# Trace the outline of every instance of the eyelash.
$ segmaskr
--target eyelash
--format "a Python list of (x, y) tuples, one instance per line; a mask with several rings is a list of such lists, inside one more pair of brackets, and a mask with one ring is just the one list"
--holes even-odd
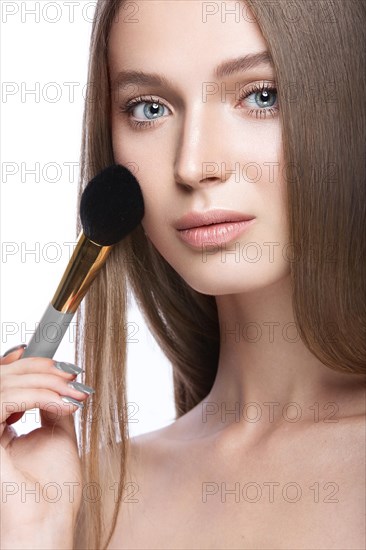
[[(137, 129), (141, 129), (154, 126), (157, 121), (161, 118), (166, 118), (162, 116), (148, 121), (138, 121), (132, 119), (132, 112), (135, 106), (144, 103), (153, 103), (164, 107), (168, 107), (158, 99), (156, 99), (151, 96), (147, 97), (140, 96), (135, 98), (126, 104), (119, 107), (120, 112), (127, 113), (130, 124)], [(278, 92), (275, 86), (263, 83), (259, 85), (255, 84), (248, 90), (245, 91), (239, 98), (239, 102), (242, 101), (254, 93), (262, 92)], [(267, 109), (251, 109), (247, 114), (256, 118), (266, 118), (268, 113), (274, 118), (279, 110), (278, 106)], [(255, 115), (251, 114), (255, 112)]]

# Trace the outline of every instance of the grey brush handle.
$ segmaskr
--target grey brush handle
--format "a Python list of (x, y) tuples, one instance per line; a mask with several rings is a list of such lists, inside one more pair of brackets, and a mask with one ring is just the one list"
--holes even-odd
[(63, 313), (57, 310), (50, 303), (22, 356), (22, 358), (31, 357), (43, 357), (52, 358), (59, 346), (65, 334), (74, 315), (74, 313)]

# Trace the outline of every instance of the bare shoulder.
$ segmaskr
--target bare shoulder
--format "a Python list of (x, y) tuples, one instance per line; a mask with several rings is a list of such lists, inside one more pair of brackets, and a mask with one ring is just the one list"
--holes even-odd
[[(330, 532), (334, 538), (334, 547), (340, 548), (349, 535), (349, 528), (353, 533), (353, 547), (358, 547), (364, 531), (364, 494), (366, 466), (365, 416), (361, 397), (353, 400), (349, 407), (339, 407), (336, 415), (334, 409), (302, 427), (288, 423), (280, 430), (253, 446), (245, 441), (245, 426), (240, 425), (233, 435), (234, 439), (243, 436), (242, 442), (223, 439), (203, 433), (200, 406), (193, 409), (168, 426), (130, 438), (128, 444), (124, 498), (121, 502), (115, 529), (107, 550), (127, 548), (168, 548), (159, 527), (162, 517), (173, 541), (178, 530), (181, 538), (179, 547), (196, 548), (198, 533), (202, 544), (207, 545), (220, 536), (224, 537), (236, 547), (238, 534), (235, 522), (244, 521), (252, 509), (251, 504), (241, 511), (241, 507), (234, 504), (224, 516), (221, 504), (217, 507), (213, 498), (211, 504), (202, 502), (202, 480), (222, 480), (223, 471), (226, 479), (245, 480), (248, 475), (264, 488), (269, 479), (296, 482), (303, 492), (301, 516), (285, 502), (269, 506), (263, 499), (261, 512), (274, 536), (273, 548), (281, 540), (284, 518), (291, 517), (292, 535), (295, 540), (299, 533), (308, 532), (309, 541), (308, 548), (315, 547), (311, 538), (322, 537), (323, 545)], [(263, 549), (260, 526), (253, 518), (248, 525), (248, 536)], [(182, 517), (186, 517), (188, 510), (191, 518), (191, 529), (181, 530)], [(314, 487), (321, 491), (321, 502), (315, 506), (312, 500)], [(118, 471), (122, 453), (116, 453), (113, 458), (114, 472)], [(203, 528), (208, 509), (212, 517), (205, 532)], [(115, 503), (111, 499), (111, 507), (107, 513), (111, 517)], [(322, 502), (332, 502), (332, 513), (329, 517), (329, 505)], [(326, 532), (322, 534), (322, 522), (328, 526)], [(320, 526), (317, 532), (314, 525)]]
[(147, 466), (157, 466), (160, 462), (163, 456), (175, 449), (174, 443), (178, 443), (175, 426), (176, 422), (164, 427), (129, 438), (128, 451), (128, 461), (127, 465), (128, 473), (132, 476), (138, 472), (141, 474), (147, 471)]
[[(136, 523), (138, 514), (141, 513), (141, 508), (145, 506), (146, 496), (157, 476), (167, 468), (167, 450), (175, 446), (167, 445), (171, 431), (169, 426), (132, 437), (128, 440), (126, 448), (126, 473), (123, 483), (123, 495), (119, 506), (116, 524), (112, 537), (107, 548), (113, 550), (121, 548), (121, 541), (131, 530), (131, 525)], [(119, 473), (122, 456), (122, 445), (121, 441), (118, 445), (118, 452), (112, 456), (109, 450), (109, 457), (104, 456), (104, 463), (109, 465), (111, 476), (108, 477), (108, 483), (104, 483), (105, 487), (119, 484)], [(107, 529), (111, 527), (117, 501), (117, 491), (109, 492), (103, 509), (103, 520)]]
[(126, 443), (125, 449), (122, 448), (122, 442), (117, 443), (115, 447), (108, 446), (100, 450), (101, 465), (100, 463), (102, 477), (101, 479), (103, 494), (103, 504), (102, 508), (103, 522), (105, 529), (103, 539), (109, 532), (113, 525), (113, 520), (118, 500), (118, 490), (120, 489), (121, 477), (121, 466), (125, 456), (125, 477), (123, 480), (122, 493), (122, 497), (119, 504), (116, 525), (113, 531), (112, 537), (108, 546), (108, 550), (118, 548), (120, 537), (120, 532), (123, 524), (122, 519), (127, 512), (128, 516), (134, 509), (133, 503), (139, 496), (141, 484), (141, 474), (145, 472), (147, 462), (150, 454), (153, 454), (153, 450), (157, 445), (159, 438), (156, 432), (147, 433), (130, 438)]
[[(135, 481), (146, 469), (147, 463), (152, 462), (159, 459), (169, 432), (169, 426), (163, 428), (141, 434), (130, 438), (126, 441), (126, 445), (124, 451), (126, 472), (125, 473), (125, 483), (130, 483)], [(113, 453), (111, 448), (104, 448), (101, 454), (103, 462), (103, 470), (108, 469), (115, 482), (119, 476), (123, 459), (123, 455), (122, 442), (119, 442), (116, 447), (117, 451)]]
[(163, 453), (166, 455), (174, 452), (179, 453), (182, 446), (186, 447), (188, 442), (193, 442), (199, 435), (199, 431), (201, 424), (201, 402), (189, 411), (168, 425), (158, 429), (132, 437), (129, 441), (129, 458), (130, 464), (136, 467), (143, 461), (152, 461), (161, 459)]

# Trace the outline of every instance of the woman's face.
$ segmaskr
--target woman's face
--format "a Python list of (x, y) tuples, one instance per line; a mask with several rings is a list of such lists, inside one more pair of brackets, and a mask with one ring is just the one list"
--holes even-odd
[[(262, 63), (244, 68), (240, 62), (216, 73), (226, 62), (267, 51), (266, 43), (253, 17), (244, 3), (235, 1), (217, 2), (155, 0), (135, 1), (122, 7), (112, 26), (109, 44), (109, 64), (112, 89), (112, 136), (115, 161), (130, 168), (140, 183), (145, 203), (145, 212), (142, 225), (148, 237), (160, 253), (191, 287), (200, 292), (213, 295), (237, 293), (258, 289), (274, 283), (289, 274), (286, 246), (288, 235), (285, 202), (280, 119), (274, 70), (270, 64)], [(183, 240), (176, 224), (182, 216), (193, 211), (200, 213), (218, 209), (232, 211), (255, 219), (243, 231), (222, 244), (218, 243), (219, 227), (213, 238), (208, 232), (203, 234), (203, 243), (196, 245)], [(151, 78), (152, 73), (160, 75), (160, 82)], [(203, 230), (190, 232), (196, 235)]]

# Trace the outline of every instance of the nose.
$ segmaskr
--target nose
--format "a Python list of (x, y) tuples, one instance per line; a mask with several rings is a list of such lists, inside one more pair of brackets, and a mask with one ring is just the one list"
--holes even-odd
[(177, 184), (189, 191), (225, 182), (234, 171), (230, 157), (229, 145), (223, 138), (222, 126), (209, 109), (207, 104), (202, 104), (197, 107), (186, 111), (182, 124), (175, 154), (174, 176)]

